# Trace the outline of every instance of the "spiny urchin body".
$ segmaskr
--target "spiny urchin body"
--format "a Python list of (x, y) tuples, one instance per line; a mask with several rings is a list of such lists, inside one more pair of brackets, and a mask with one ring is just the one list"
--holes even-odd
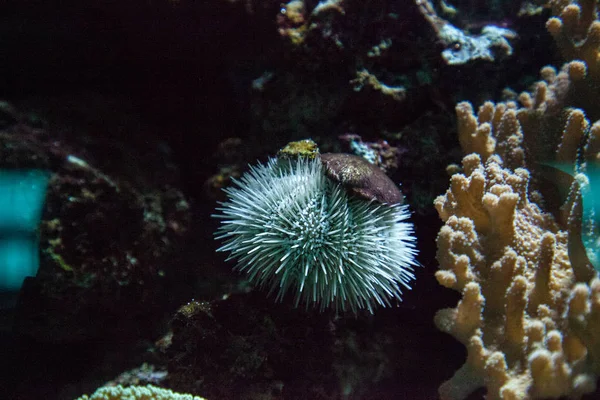
[(262, 287), (268, 287), (280, 300), (288, 291), (294, 294), (296, 307), (300, 304), (319, 306), (321, 310), (332, 306), (337, 310), (368, 309), (371, 313), (376, 305), (389, 306), (394, 299), (400, 299), (402, 287), (409, 288), (408, 283), (414, 279), (413, 270), (416, 252), (411, 223), (406, 222), (409, 212), (406, 206), (381, 204), (348, 195), (341, 184), (326, 177), (319, 158), (312, 160), (270, 160), (267, 164), (254, 166), (231, 188), (225, 189), (229, 200), (221, 204), (217, 218), (223, 220), (215, 238), (224, 240), (224, 245), (218, 250), (230, 252), (229, 259), (237, 259), (237, 269), (246, 273), (251, 282)]

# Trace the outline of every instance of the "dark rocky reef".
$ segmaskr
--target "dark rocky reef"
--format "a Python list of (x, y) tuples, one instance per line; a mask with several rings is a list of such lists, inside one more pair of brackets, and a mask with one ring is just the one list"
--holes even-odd
[[(51, 173), (41, 224), (39, 229), (41, 253), (38, 275), (26, 281), (16, 309), (15, 332), (45, 341), (78, 341), (96, 337), (126, 335), (146, 329), (150, 332), (156, 328), (150, 317), (164, 310), (166, 298), (163, 293), (168, 284), (184, 273), (177, 261), (190, 223), (190, 205), (178, 187), (178, 182), (170, 161), (149, 163), (147, 159), (155, 156), (125, 159), (122, 166), (113, 165), (110, 175), (79, 156), (84, 153), (101, 164), (114, 162), (119, 159), (115, 152), (100, 152), (92, 145), (86, 148), (68, 143), (69, 139), (47, 129), (35, 126), (34, 122), (14, 110), (5, 108), (5, 124), (0, 131), (0, 169), (40, 169)], [(111, 146), (124, 154), (129, 152), (127, 144), (111, 141)], [(129, 174), (133, 171), (137, 174), (134, 181)]]

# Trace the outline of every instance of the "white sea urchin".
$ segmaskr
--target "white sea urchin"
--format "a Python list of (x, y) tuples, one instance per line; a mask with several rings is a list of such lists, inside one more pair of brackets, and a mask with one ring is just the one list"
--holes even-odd
[(218, 250), (231, 252), (228, 259), (236, 259), (238, 270), (246, 273), (250, 282), (262, 287), (269, 287), (269, 294), (276, 292), (279, 300), (290, 290), (294, 293), (296, 307), (300, 304), (319, 306), (321, 310), (331, 306), (339, 310), (367, 309), (372, 313), (375, 305), (390, 306), (392, 301), (401, 297), (401, 287), (409, 288), (408, 283), (414, 279), (413, 270), (416, 252), (412, 224), (406, 221), (410, 213), (405, 205), (388, 205), (349, 196), (341, 185), (325, 176), (321, 162), (317, 159), (283, 160), (271, 159), (267, 164), (254, 166), (233, 187), (225, 189), (229, 200), (222, 203), (216, 216), (222, 223), (215, 236), (225, 242)]

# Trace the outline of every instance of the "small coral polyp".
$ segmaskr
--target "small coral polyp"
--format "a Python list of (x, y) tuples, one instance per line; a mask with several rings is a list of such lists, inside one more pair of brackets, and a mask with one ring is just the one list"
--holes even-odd
[(383, 204), (349, 195), (341, 184), (327, 177), (319, 157), (312, 159), (271, 159), (268, 163), (255, 166), (230, 188), (226, 189), (228, 201), (222, 203), (216, 216), (222, 223), (215, 237), (225, 242), (218, 250), (231, 253), (228, 259), (237, 259), (237, 269), (247, 274), (249, 281), (258, 286), (265, 287), (280, 300), (290, 291), (294, 296), (294, 305), (316, 306), (322, 310), (333, 307), (337, 311), (366, 309), (372, 313), (376, 306), (391, 306), (395, 300), (401, 298), (402, 288), (410, 289), (409, 284), (414, 278), (413, 271), (416, 252), (412, 224), (407, 221), (409, 214), (407, 206), (399, 204)]

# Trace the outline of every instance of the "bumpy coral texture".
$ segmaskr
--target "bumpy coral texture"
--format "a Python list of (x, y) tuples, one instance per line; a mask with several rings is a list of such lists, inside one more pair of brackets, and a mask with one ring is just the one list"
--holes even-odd
[(541, 69), (542, 80), (534, 85), (532, 92), (521, 93), (517, 102), (483, 103), (476, 115), (468, 102), (459, 103), (456, 109), (460, 144), (466, 154), (461, 172), (452, 176), (449, 190), (434, 203), (445, 224), (438, 237), (439, 284), (463, 293), (463, 297), (456, 308), (440, 310), (434, 319), (438, 328), (452, 335), (467, 347), (467, 362), (439, 388), (442, 399), (464, 399), (477, 388), (486, 387), (488, 399), (578, 398), (595, 390), (600, 371), (600, 280), (591, 262), (590, 251), (600, 234), (600, 229), (589, 212), (590, 174), (600, 163), (600, 122), (589, 122), (600, 117), (598, 90), (600, 83), (600, 27), (596, 1), (550, 0), (554, 16), (546, 23), (567, 63), (558, 71), (551, 66)]
[[(435, 277), (441, 285), (461, 292), (463, 297), (456, 308), (440, 310), (434, 320), (439, 329), (452, 335), (468, 348), (467, 362), (440, 389), (441, 399), (464, 399), (478, 387), (486, 387), (489, 399), (513, 399), (577, 397), (595, 390), (600, 365), (598, 361), (599, 349), (600, 284), (588, 262), (582, 261), (573, 266), (573, 240), (578, 230), (571, 231), (569, 222), (563, 230), (552, 214), (543, 211), (531, 198), (531, 177), (528, 169), (524, 168), (527, 151), (522, 126), (516, 115), (526, 111), (513, 104), (483, 104), (476, 118), (468, 102), (457, 105), (459, 135), (463, 148), (474, 152), (463, 159), (463, 172), (452, 176), (449, 191), (434, 201), (438, 212), (445, 224), (438, 236), (438, 260), (441, 266)], [(566, 156), (575, 136), (580, 138), (586, 132), (574, 127), (588, 126), (574, 110), (566, 120), (558, 147), (558, 157)]]
[(451, 188), (446, 195), (437, 199), (435, 205), (445, 224), (438, 237), (438, 258), (441, 268), (436, 274), (439, 284), (463, 293), (463, 298), (455, 309), (440, 310), (434, 320), (439, 329), (451, 334), (467, 347), (468, 354), (466, 364), (439, 389), (442, 399), (462, 399), (479, 387), (487, 386), (489, 399), (524, 399), (531, 395), (538, 397), (555, 397), (564, 394), (564, 389), (572, 385), (571, 367), (563, 347), (573, 346), (573, 340), (560, 334), (564, 326), (562, 319), (569, 293), (566, 289), (574, 284), (574, 279), (568, 259), (566, 233), (559, 231), (552, 217), (542, 212), (539, 207), (528, 199), (529, 172), (524, 169), (509, 170), (502, 167), (502, 160), (497, 156), (491, 156), (484, 165), (478, 155), (473, 154), (463, 158), (464, 173), (452, 176)]
[(230, 258), (238, 261), (237, 268), (246, 273), (249, 280), (258, 286), (268, 287), (280, 299), (287, 293), (294, 293), (295, 305), (318, 305), (321, 310), (331, 307), (337, 310), (351, 310), (366, 309), (373, 313), (376, 306), (388, 306), (401, 297), (401, 292), (415, 278), (412, 271), (416, 263), (412, 224), (406, 221), (409, 215), (407, 207), (399, 204), (381, 204), (348, 195), (342, 185), (325, 176), (320, 159), (280, 160), (272, 159), (268, 164), (255, 166), (236, 183), (236, 187), (227, 189), (228, 201), (222, 204), (216, 217), (223, 220), (216, 237), (225, 241), (220, 250), (230, 252)]
[(553, 36), (564, 58), (568, 60), (578, 59), (583, 61), (587, 64), (590, 74), (596, 78), (600, 77), (600, 60), (598, 57), (600, 46), (600, 21), (597, 20), (596, 9), (596, 0), (549, 0), (554, 15), (556, 16), (549, 19), (546, 25), (548, 30)]
[(89, 396), (85, 395), (76, 400), (205, 400), (203, 398), (189, 394), (182, 394), (174, 392), (170, 390), (149, 385), (145, 386), (136, 386), (124, 387), (119, 385), (112, 387), (105, 387), (99, 388), (96, 392)]

